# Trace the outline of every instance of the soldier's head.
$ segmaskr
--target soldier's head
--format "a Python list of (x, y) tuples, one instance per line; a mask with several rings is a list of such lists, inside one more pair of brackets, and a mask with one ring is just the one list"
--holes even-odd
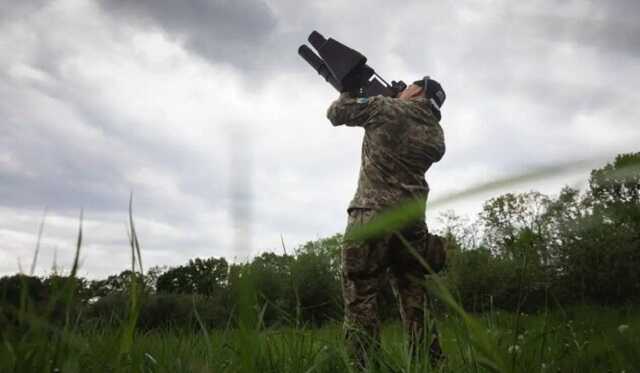
[(446, 95), (440, 83), (426, 75), (423, 79), (416, 81), (410, 85), (403, 91), (399, 93), (398, 98), (403, 99), (411, 99), (419, 97), (425, 97), (434, 109), (439, 112), (446, 99)]

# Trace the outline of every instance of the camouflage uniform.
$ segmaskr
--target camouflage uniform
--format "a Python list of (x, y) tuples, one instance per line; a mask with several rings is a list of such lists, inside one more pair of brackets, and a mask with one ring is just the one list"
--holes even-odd
[[(389, 233), (375, 239), (356, 241), (348, 239), (349, 233), (353, 228), (368, 223), (384, 210), (410, 200), (416, 200), (425, 205), (429, 190), (424, 175), (431, 165), (441, 159), (445, 151), (443, 130), (431, 111), (425, 98), (407, 100), (378, 96), (367, 99), (356, 99), (345, 93), (328, 108), (327, 116), (334, 126), (342, 125), (363, 127), (365, 131), (362, 147), (361, 166), (357, 191), (348, 208), (349, 215), (345, 242), (342, 251), (342, 279), (345, 308), (345, 328), (347, 344), (355, 363), (363, 367), (368, 359), (367, 352), (378, 343), (379, 323), (377, 312), (377, 299), (381, 283), (389, 272), (394, 290), (398, 298), (402, 320), (414, 347), (423, 335), (424, 315), (426, 298), (424, 288), (418, 281), (426, 276), (426, 270), (404, 245), (401, 238), (406, 239), (419, 254), (428, 257), (429, 246), (442, 245), (442, 242), (429, 235), (423, 218), (400, 232)], [(438, 341), (435, 337), (431, 346), (434, 354), (440, 353)]]

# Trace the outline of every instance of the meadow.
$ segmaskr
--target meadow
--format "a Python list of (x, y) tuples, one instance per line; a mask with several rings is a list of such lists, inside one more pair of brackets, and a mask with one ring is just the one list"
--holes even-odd
[[(126, 327), (117, 329), (87, 328), (63, 331), (48, 329), (6, 333), (0, 352), (0, 371), (5, 372), (316, 372), (350, 372), (343, 346), (341, 325), (336, 323), (319, 328), (291, 327), (266, 328), (262, 327), (221, 330), (156, 330), (145, 333), (135, 332), (127, 343)], [(585, 306), (531, 315), (493, 311), (474, 317), (471, 326), (463, 316), (444, 313), (437, 321), (446, 358), (442, 365), (434, 369), (424, 359), (421, 363), (410, 360), (400, 324), (394, 322), (385, 324), (377, 368), (371, 371), (389, 372), (640, 372), (640, 358), (638, 348), (640, 344), (640, 313), (633, 309)], [(481, 326), (483, 330), (475, 330), (473, 326)]]

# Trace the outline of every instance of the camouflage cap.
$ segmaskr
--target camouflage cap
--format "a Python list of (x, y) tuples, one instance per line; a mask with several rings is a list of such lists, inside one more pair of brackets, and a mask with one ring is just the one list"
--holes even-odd
[(439, 112), (446, 99), (446, 95), (440, 83), (436, 80), (432, 79), (428, 76), (421, 79), (414, 82), (413, 84), (417, 85), (425, 89), (425, 97), (429, 99), (434, 109), (435, 109)]

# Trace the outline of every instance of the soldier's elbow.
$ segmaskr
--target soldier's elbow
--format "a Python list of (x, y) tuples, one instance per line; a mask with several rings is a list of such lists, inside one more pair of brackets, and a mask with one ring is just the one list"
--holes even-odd
[(335, 109), (333, 103), (328, 109), (326, 115), (327, 119), (330, 121), (333, 126), (337, 126), (340, 125), (339, 121), (338, 116)]

